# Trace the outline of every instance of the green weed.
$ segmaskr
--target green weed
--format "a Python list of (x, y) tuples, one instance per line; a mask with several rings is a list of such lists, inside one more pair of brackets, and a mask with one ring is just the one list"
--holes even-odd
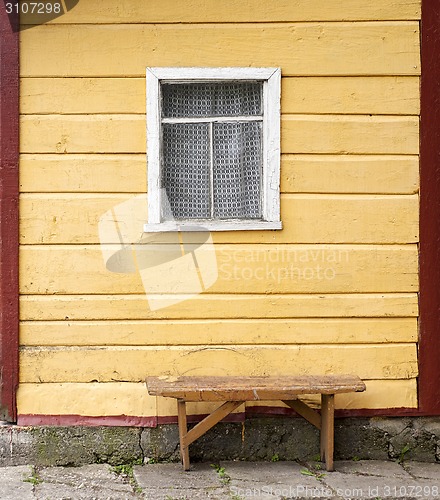
[(138, 485), (134, 476), (133, 467), (135, 465), (142, 465), (142, 459), (138, 459), (131, 463), (113, 466), (111, 470), (116, 474), (125, 477), (135, 490), (137, 494), (142, 492), (142, 488)]
[(225, 468), (217, 464), (211, 464), (211, 466), (217, 473), (222, 483), (225, 484), (229, 483), (231, 479), (229, 475), (226, 472)]
[(43, 482), (41, 478), (40, 478), (36, 469), (33, 465), (31, 468), (31, 474), (28, 478), (24, 478), (22, 482), (26, 482), (30, 483), (35, 486)]
[(398, 460), (397, 460), (399, 464), (403, 463), (404, 459), (405, 461), (405, 456), (408, 451), (410, 451), (410, 448), (408, 444), (406, 444), (402, 449), (399, 456)]

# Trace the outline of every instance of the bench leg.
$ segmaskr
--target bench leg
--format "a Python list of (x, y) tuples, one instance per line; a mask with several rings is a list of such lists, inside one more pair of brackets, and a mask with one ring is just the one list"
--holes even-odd
[(334, 469), (333, 459), (334, 451), (334, 394), (326, 395), (322, 394), (321, 399), (321, 460), (326, 462), (326, 471), (333, 471)]
[(187, 433), (187, 422), (186, 405), (185, 401), (181, 400), (177, 400), (178, 418), (178, 423), (180, 443), (180, 453), (183, 466), (184, 470), (187, 471), (190, 469), (189, 446), (184, 444), (184, 439)]
[(187, 429), (187, 419), (185, 401), (183, 400), (178, 400), (178, 420), (180, 444), (180, 452), (184, 470), (190, 470), (189, 445), (203, 435), (217, 423), (233, 411), (244, 402), (242, 401), (229, 401), (224, 403), (218, 408), (193, 427), (189, 432)]

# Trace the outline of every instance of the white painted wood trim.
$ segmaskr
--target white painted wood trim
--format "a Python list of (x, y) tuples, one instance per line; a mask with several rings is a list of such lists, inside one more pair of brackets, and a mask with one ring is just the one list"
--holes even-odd
[[(146, 74), (147, 92), (147, 139), (148, 185), (148, 222), (145, 226), (149, 232), (170, 231), (169, 227), (179, 227), (173, 230), (195, 230), (184, 228), (199, 226), (212, 231), (281, 229), (280, 214), (280, 100), (281, 72), (280, 68), (160, 68), (147, 68)], [(208, 81), (211, 80), (263, 80), (263, 159), (262, 204), (263, 221), (199, 221), (180, 223), (162, 221), (161, 178), (161, 123), (178, 123), (179, 119), (161, 119), (160, 102), (161, 104), (160, 87), (161, 82), (198, 81)], [(261, 117), (237, 117), (238, 120), (261, 121)], [(182, 121), (223, 121), (217, 118), (205, 120), (183, 118)], [(229, 118), (224, 121), (235, 121)]]
[(147, 109), (146, 113), (147, 119), (147, 158), (148, 180), (148, 219), (149, 223), (160, 223), (161, 221), (161, 168), (160, 150), (161, 136), (160, 111), (160, 81), (151, 70), (147, 67), (146, 76), (146, 83)]
[(189, 232), (212, 231), (229, 231), (252, 230), (278, 230), (282, 229), (282, 223), (278, 221), (271, 222), (267, 221), (251, 221), (247, 220), (239, 221), (200, 221), (196, 220), (192, 222), (166, 221), (159, 224), (144, 224), (143, 233), (168, 232), (173, 232), (180, 231)]
[(263, 133), (263, 153), (264, 157), (263, 164), (263, 219), (269, 221), (280, 221), (280, 104), (281, 82), (281, 69), (276, 69), (264, 84), (264, 110)]
[(191, 80), (195, 81), (218, 80), (268, 80), (279, 68), (253, 68), (233, 67), (213, 68), (183, 67), (154, 67), (148, 69), (157, 79), (165, 81)]

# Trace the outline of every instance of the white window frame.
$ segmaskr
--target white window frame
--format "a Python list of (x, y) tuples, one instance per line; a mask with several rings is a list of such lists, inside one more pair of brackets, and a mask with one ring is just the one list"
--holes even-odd
[[(183, 68), (149, 67), (146, 71), (147, 99), (147, 155), (148, 177), (148, 223), (144, 225), (144, 232), (211, 230), (210, 231), (282, 229), (280, 218), (280, 100), (281, 72), (280, 68)], [(185, 83), (215, 81), (241, 81), (263, 81), (263, 159), (262, 192), (262, 219), (204, 220), (193, 219), (170, 221), (162, 219), (161, 161), (161, 130), (162, 126), (161, 109), (161, 83), (180, 82)]]

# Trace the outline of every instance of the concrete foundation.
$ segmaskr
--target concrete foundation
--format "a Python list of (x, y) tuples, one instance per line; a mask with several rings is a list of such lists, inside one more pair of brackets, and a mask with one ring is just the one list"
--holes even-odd
[[(170, 462), (179, 460), (178, 432), (176, 423), (150, 428), (124, 427), (22, 427), (10, 425), (0, 427), (0, 466), (21, 465), (32, 463), (38, 466), (70, 465), (75, 466), (97, 463), (107, 464)], [(216, 462), (223, 460), (269, 461), (288, 460), (306, 461), (315, 459), (319, 454), (319, 432), (312, 426), (301, 418), (272, 417), (268, 418), (254, 418), (238, 423), (220, 423), (192, 445), (190, 451), (191, 461)], [(405, 417), (397, 418), (341, 418), (335, 420), (335, 459), (340, 460), (385, 460), (435, 462), (440, 461), (440, 418)]]

